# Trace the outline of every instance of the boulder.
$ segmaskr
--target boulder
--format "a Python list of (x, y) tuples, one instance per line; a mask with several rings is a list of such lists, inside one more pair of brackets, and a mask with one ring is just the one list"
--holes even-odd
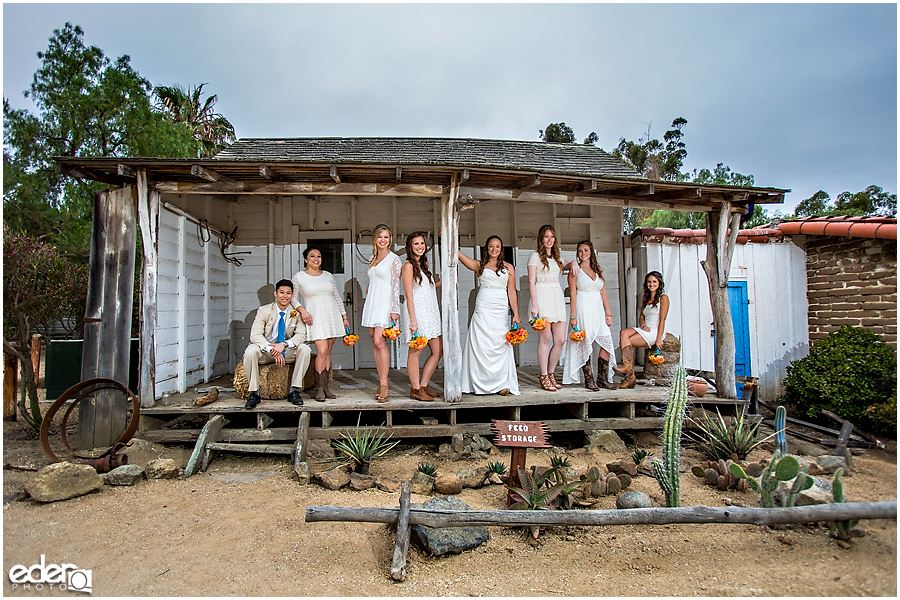
[[(441, 555), (449, 553), (459, 553), (476, 548), (490, 538), (487, 528), (479, 526), (435, 528), (419, 525), (411, 525), (411, 540), (433, 555)], [(467, 504), (455, 496), (428, 499), (424, 504), (411, 504), (412, 507), (420, 507), (429, 509), (458, 510), (466, 511), (471, 510)]]
[(400, 484), (398, 481), (388, 478), (379, 478), (381, 479), (376, 479), (375, 484), (378, 489), (385, 492), (392, 493), (400, 493)]
[(454, 434), (451, 439), (450, 449), (454, 453), (462, 453), (465, 448), (465, 439), (463, 434)]
[(443, 475), (438, 477), (434, 481), (434, 491), (439, 494), (450, 495), (461, 493), (463, 487), (463, 483), (459, 476), (453, 475)]
[(793, 454), (812, 457), (818, 457), (827, 454), (827, 450), (819, 445), (809, 442), (797, 440), (799, 441), (792, 441), (788, 443), (789, 450), (792, 450)]
[(73, 498), (95, 491), (103, 486), (103, 481), (94, 468), (88, 465), (83, 465), (66, 462), (60, 462), (41, 468), (33, 478), (25, 485), (25, 489), (32, 498), (39, 502), (51, 502)]
[(503, 485), (504, 483), (499, 474), (493, 472), (489, 474), (487, 481), (495, 485)]
[(824, 455), (816, 458), (816, 462), (824, 474), (832, 474), (836, 472), (839, 467), (843, 469), (844, 476), (848, 476), (849, 472), (845, 458), (841, 456)]
[(370, 475), (364, 475), (354, 472), (350, 474), (350, 487), (357, 491), (362, 491), (370, 489), (375, 486), (375, 478)]
[(450, 444), (446, 443), (442, 443), (439, 447), (438, 453), (440, 457), (449, 457), (451, 454), (451, 448)]
[(632, 477), (636, 477), (638, 470), (632, 459), (628, 458), (624, 458), (606, 465), (608, 471), (617, 475), (622, 474), (627, 474)]
[(635, 444), (639, 446), (655, 446), (662, 445), (658, 434), (653, 432), (645, 431), (641, 431), (635, 435), (634, 440)]
[(145, 472), (144, 468), (139, 465), (133, 464), (128, 464), (116, 468), (101, 476), (104, 483), (110, 485), (131, 486), (143, 479)]
[(646, 508), (652, 508), (653, 506), (651, 499), (647, 494), (639, 491), (627, 491), (618, 495), (616, 499), (616, 508), (619, 509)]
[(148, 479), (176, 479), (182, 476), (183, 471), (173, 459), (158, 459), (148, 462), (145, 469)]
[(417, 470), (410, 481), (411, 487), (411, 493), (426, 495), (430, 495), (434, 489), (435, 478), (428, 475)]
[(306, 485), (310, 482), (311, 474), (308, 463), (306, 462), (301, 462), (294, 466), (293, 470), (296, 478), (300, 485)]
[(480, 467), (475, 469), (465, 469), (457, 472), (457, 476), (462, 482), (462, 488), (478, 488), (482, 486), (488, 474), (487, 467)]
[(636, 466), (638, 473), (651, 477), (655, 477), (652, 466), (652, 462), (655, 456), (650, 455), (641, 460), (640, 464)]
[(323, 439), (312, 439), (308, 441), (308, 458), (329, 458), (335, 456), (334, 448), (331, 445), (331, 440)]
[(335, 468), (315, 474), (312, 478), (313, 481), (324, 488), (332, 490), (338, 490), (348, 485), (351, 480), (351, 475), (341, 468)]
[(589, 449), (597, 448), (602, 451), (615, 452), (622, 452), (627, 449), (624, 443), (614, 430), (593, 430), (584, 432), (584, 437), (585, 447)]

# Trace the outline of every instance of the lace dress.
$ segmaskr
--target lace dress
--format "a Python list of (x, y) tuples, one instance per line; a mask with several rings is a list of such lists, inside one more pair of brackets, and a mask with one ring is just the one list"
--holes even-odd
[(510, 325), (507, 285), (510, 275), (508, 271), (500, 273), (485, 268), (480, 277), (474, 312), (468, 330), (465, 350), (462, 359), (461, 391), (465, 393), (484, 394), (494, 394), (507, 387), (512, 394), (520, 394), (512, 346), (504, 339)]
[(565, 363), (563, 377), (563, 384), (583, 383), (581, 367), (591, 359), (594, 342), (609, 353), (610, 361), (607, 375), (610, 381), (613, 375), (612, 368), (615, 364), (615, 350), (609, 326), (606, 325), (605, 308), (602, 301), (603, 279), (598, 275), (593, 280), (581, 269), (573, 265), (577, 269), (576, 282), (576, 315), (578, 328), (585, 332), (585, 339), (580, 342), (566, 341)]
[(437, 298), (435, 285), (423, 273), (421, 283), (417, 283), (413, 277), (413, 284), (412, 299), (407, 298), (402, 307), (401, 318), (401, 327), (403, 342), (408, 344), (411, 338), (409, 327), (410, 319), (407, 306), (411, 300), (414, 304), (419, 336), (423, 336), (430, 340), (442, 335), (442, 325)]
[(400, 258), (390, 251), (387, 256), (376, 265), (368, 269), (368, 290), (361, 317), (361, 326), (369, 328), (382, 327), (390, 327), (392, 313), (400, 314), (399, 302), (401, 263)]
[[(560, 285), (559, 278), (561, 271), (555, 260), (548, 258), (548, 267), (544, 267), (537, 252), (533, 252), (527, 263), (528, 268), (532, 266), (537, 267), (535, 287), (536, 298), (541, 317), (545, 318), (552, 323), (566, 320), (566, 307), (562, 289)], [(529, 300), (529, 319), (532, 313), (533, 304)]]
[[(660, 297), (660, 301), (655, 307), (649, 304), (643, 308), (644, 322), (645, 326), (650, 328), (650, 331), (645, 331), (639, 326), (635, 328), (637, 332), (646, 342), (649, 347), (655, 346), (658, 335), (658, 330), (660, 319), (660, 309), (661, 299), (664, 294)], [(664, 338), (665, 333), (663, 330), (662, 334)]]
[(307, 340), (312, 341), (339, 337), (344, 335), (344, 329), (342, 317), (345, 313), (343, 302), (332, 274), (326, 271), (317, 276), (310, 275), (303, 271), (299, 271), (293, 277), (294, 293), (291, 304), (295, 307), (299, 306), (301, 297), (303, 305), (312, 317), (312, 325), (308, 327)]

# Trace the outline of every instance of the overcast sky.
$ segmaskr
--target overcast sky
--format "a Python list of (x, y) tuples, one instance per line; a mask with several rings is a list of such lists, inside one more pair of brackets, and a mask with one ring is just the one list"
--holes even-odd
[(217, 109), (233, 123), (238, 137), (469, 137), (534, 141), (549, 123), (565, 121), (580, 140), (595, 130), (599, 146), (610, 151), (621, 137), (636, 140), (648, 131), (659, 140), (676, 116), (686, 117), (687, 169), (711, 168), (721, 161), (737, 172), (754, 175), (756, 185), (793, 189), (784, 203), (787, 210), (822, 188), (834, 198), (842, 191), (858, 192), (872, 183), (897, 192), (897, 7), (893, 4), (843, 5), (616, 4), (344, 4), (3, 4), (3, 94), (16, 107), (34, 107), (23, 97), (52, 31), (68, 21), (84, 28), (86, 44), (100, 47), (110, 58), (130, 54), (132, 67), (155, 85), (208, 83), (205, 90), (218, 95)]

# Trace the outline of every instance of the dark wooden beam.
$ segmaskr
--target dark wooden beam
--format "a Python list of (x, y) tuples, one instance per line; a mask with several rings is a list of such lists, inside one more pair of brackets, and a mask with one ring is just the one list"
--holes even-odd
[(647, 184), (645, 185), (641, 185), (638, 191), (634, 192), (636, 196), (649, 196), (655, 194), (655, 186), (652, 184)]
[(274, 168), (270, 166), (266, 165), (260, 165), (259, 170), (260, 176), (270, 180), (278, 182), (280, 181), (284, 181), (284, 179), (280, 173)]
[(128, 165), (119, 163), (117, 166), (117, 172), (119, 176), (131, 178), (137, 178), (137, 173), (133, 168)]
[(218, 183), (223, 182), (232, 183), (236, 183), (234, 180), (218, 173), (210, 169), (204, 168), (203, 166), (195, 164), (191, 168), (191, 174), (196, 177), (212, 182)]
[(595, 192), (597, 189), (597, 179), (590, 179), (582, 182), (582, 189), (581, 191), (590, 193), (591, 192)]
[(107, 174), (87, 169), (82, 169), (59, 163), (57, 163), (55, 169), (56, 173), (77, 178), (98, 181), (111, 184), (117, 186), (123, 185), (122, 180)]
[(469, 169), (464, 169), (462, 173), (461, 179), (461, 183), (465, 183), (469, 178), (470, 174)]
[(341, 183), (341, 179), (336, 166), (331, 164), (330, 169), (330, 176), (334, 181), (335, 183), (339, 184)]
[(261, 185), (249, 184), (237, 181), (224, 182), (194, 183), (166, 181), (156, 183), (151, 187), (157, 191), (184, 194), (245, 194), (268, 195), (383, 195), (441, 197), (444, 186), (431, 184), (406, 184), (344, 183), (340, 184), (328, 183), (303, 183), (275, 182)]
[(527, 189), (539, 186), (541, 182), (541, 178), (540, 174), (534, 174), (518, 182), (514, 187), (513, 198), (518, 198), (523, 191)]
[(396, 182), (399, 183), (401, 182), (402, 174), (402, 168), (398, 166), (397, 168), (396, 166)]

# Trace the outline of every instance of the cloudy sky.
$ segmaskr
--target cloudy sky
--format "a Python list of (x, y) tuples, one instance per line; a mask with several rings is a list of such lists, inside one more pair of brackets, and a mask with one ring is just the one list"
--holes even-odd
[(784, 206), (789, 209), (821, 188), (833, 196), (875, 184), (897, 192), (897, 7), (893, 4), (691, 4), (315, 4), (3, 4), (3, 95), (17, 107), (32, 107), (23, 97), (52, 31), (68, 21), (85, 29), (85, 41), (114, 58), (127, 53), (136, 71), (156, 85), (208, 83), (206, 90), (219, 96), (218, 110), (232, 121), (239, 137), (406, 136), (535, 140), (548, 123), (566, 121), (580, 140), (595, 130), (599, 146), (610, 151), (620, 138), (661, 137), (676, 116), (686, 117), (687, 169), (713, 168), (720, 161), (741, 173), (754, 175), (757, 185), (793, 189)]

